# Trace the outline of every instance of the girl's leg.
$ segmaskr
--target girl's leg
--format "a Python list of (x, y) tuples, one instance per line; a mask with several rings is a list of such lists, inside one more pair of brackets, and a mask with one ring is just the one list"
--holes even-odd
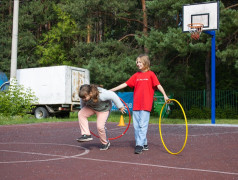
[(91, 109), (87, 107), (85, 107), (83, 108), (78, 112), (78, 116), (79, 124), (81, 131), (81, 135), (89, 135), (91, 134), (89, 128), (88, 123), (88, 119), (86, 119), (94, 114), (96, 113)]
[(146, 138), (148, 127), (150, 115), (150, 112), (146, 111), (133, 111), (133, 123), (135, 135), (136, 146), (142, 146), (147, 145), (147, 136)]
[(96, 112), (97, 118), (97, 127), (99, 138), (102, 144), (107, 144), (108, 142), (106, 133), (106, 129), (105, 125), (110, 113), (110, 111), (105, 111), (107, 112)]

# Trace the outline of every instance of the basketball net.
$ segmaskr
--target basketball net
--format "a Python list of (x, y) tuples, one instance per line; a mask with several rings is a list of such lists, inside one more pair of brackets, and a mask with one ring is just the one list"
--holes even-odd
[(195, 40), (198, 40), (200, 37), (200, 35), (203, 29), (203, 24), (199, 23), (191, 23), (193, 24), (188, 24), (188, 28), (190, 33), (191, 33), (191, 38)]

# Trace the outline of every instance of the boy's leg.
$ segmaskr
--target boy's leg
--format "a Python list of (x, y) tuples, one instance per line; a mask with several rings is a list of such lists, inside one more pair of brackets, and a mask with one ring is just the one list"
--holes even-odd
[(147, 145), (147, 138), (146, 138), (148, 127), (150, 115), (150, 112), (146, 111), (133, 111), (133, 124), (135, 132), (135, 136), (136, 146), (142, 146)]
[(91, 109), (86, 107), (85, 107), (81, 109), (78, 113), (79, 126), (80, 126), (82, 136), (83, 135), (89, 135), (91, 134), (89, 128), (88, 123), (88, 119), (86, 119), (94, 114), (96, 113)]
[(102, 144), (108, 144), (107, 136), (106, 133), (106, 129), (105, 125), (110, 113), (110, 111), (105, 111), (107, 112), (96, 112), (97, 118), (97, 127), (99, 138)]
[(140, 115), (140, 111), (133, 111), (133, 123), (134, 131), (136, 146), (138, 146), (136, 145), (142, 146), (142, 144), (140, 144), (139, 133), (139, 129)]
[(141, 128), (139, 133), (140, 133), (141, 138), (143, 142), (143, 146), (146, 145), (148, 145), (147, 138), (147, 134), (148, 128), (150, 117), (150, 112), (148, 111), (141, 111), (141, 120), (142, 118), (141, 124)]

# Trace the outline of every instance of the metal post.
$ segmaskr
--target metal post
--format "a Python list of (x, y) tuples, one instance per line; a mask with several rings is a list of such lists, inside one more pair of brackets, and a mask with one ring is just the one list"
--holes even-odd
[(19, 8), (19, 0), (14, 0), (14, 4), (13, 19), (12, 37), (12, 41), (11, 58), (11, 62), (10, 79), (10, 83), (13, 78), (16, 78), (17, 62), (17, 51), (18, 35), (18, 24)]
[(215, 97), (216, 89), (216, 79), (215, 81), (216, 70), (215, 53), (215, 31), (203, 31), (206, 33), (212, 36), (211, 43), (211, 123), (214, 124), (215, 124), (215, 117), (216, 107), (215, 105), (216, 101), (215, 103), (216, 95)]

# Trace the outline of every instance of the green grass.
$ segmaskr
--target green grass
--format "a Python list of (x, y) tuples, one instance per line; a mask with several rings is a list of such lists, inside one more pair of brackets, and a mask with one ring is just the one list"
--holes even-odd
[(44, 119), (37, 119), (33, 116), (28, 115), (23, 117), (18, 116), (10, 117), (0, 117), (0, 125), (5, 125), (22, 124), (28, 124), (35, 123), (52, 122), (63, 122), (72, 121), (76, 121), (76, 119), (61, 119), (53, 117), (48, 118)]
[[(63, 122), (78, 121), (77, 114), (78, 113), (71, 113), (69, 118), (65, 118), (65, 119), (53, 117), (48, 118), (44, 119), (39, 119), (33, 118), (35, 117), (31, 115), (27, 115), (23, 117), (18, 116), (10, 117), (6, 117), (0, 116), (0, 125), (4, 125), (23, 124), (39, 123), (46, 122)], [(161, 123), (164, 124), (184, 124), (186, 120), (182, 119), (174, 119), (162, 118)], [(211, 119), (189, 119), (187, 120), (188, 124), (211, 124)], [(216, 119), (216, 124), (234, 124), (238, 125), (238, 119)], [(108, 122), (115, 122), (119, 123), (122, 114), (113, 112), (110, 116), (108, 120)], [(150, 123), (153, 124), (158, 124), (159, 122), (159, 117), (157, 116), (151, 116), (150, 119)], [(128, 115), (123, 115), (124, 122), (127, 123), (129, 122), (129, 118)], [(89, 121), (96, 121), (96, 115), (89, 117)], [(131, 122), (132, 124), (132, 119)]]

